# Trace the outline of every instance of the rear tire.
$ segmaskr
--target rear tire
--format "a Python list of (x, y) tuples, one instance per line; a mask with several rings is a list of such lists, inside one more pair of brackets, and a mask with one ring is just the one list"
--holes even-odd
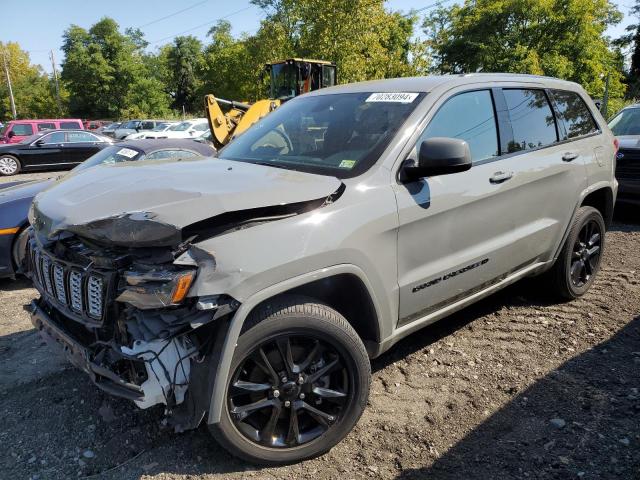
[(600, 267), (605, 244), (605, 223), (601, 213), (595, 208), (588, 206), (579, 208), (561, 252), (549, 274), (554, 293), (563, 299), (570, 300), (578, 298), (585, 294), (591, 286)]
[(0, 175), (5, 176), (9, 176), (17, 174), (21, 171), (21, 164), (19, 160), (15, 156), (6, 154), (0, 156)]
[(232, 454), (252, 463), (271, 465), (287, 464), (315, 457), (328, 451), (348, 434), (358, 421), (365, 407), (369, 391), (371, 372), (369, 360), (365, 347), (355, 331), (342, 315), (327, 306), (302, 296), (285, 296), (272, 304), (268, 304), (251, 314), (237, 343), (225, 392), (225, 400), (220, 423), (208, 426), (218, 442)]

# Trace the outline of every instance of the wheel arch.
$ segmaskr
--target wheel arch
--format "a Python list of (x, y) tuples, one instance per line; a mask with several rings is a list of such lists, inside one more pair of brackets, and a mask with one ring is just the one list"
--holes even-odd
[(590, 206), (596, 208), (602, 215), (604, 219), (606, 228), (608, 229), (612, 221), (614, 208), (614, 194), (612, 188), (609, 186), (602, 186), (591, 191), (584, 197), (580, 205), (581, 206)]
[[(292, 278), (263, 290), (246, 299), (235, 313), (226, 332), (216, 371), (212, 390), (207, 423), (217, 423), (220, 419), (224, 402), (226, 383), (236, 345), (246, 320), (253, 311), (266, 303), (286, 294), (301, 294), (315, 299), (330, 306), (342, 314), (354, 328), (367, 348), (370, 356), (377, 354), (380, 337), (381, 310), (373, 293), (372, 287), (363, 271), (359, 267), (349, 264), (341, 264)], [(367, 312), (366, 316), (354, 315), (359, 310), (351, 305), (362, 306), (355, 301), (364, 303)], [(341, 295), (336, 295), (337, 290)]]

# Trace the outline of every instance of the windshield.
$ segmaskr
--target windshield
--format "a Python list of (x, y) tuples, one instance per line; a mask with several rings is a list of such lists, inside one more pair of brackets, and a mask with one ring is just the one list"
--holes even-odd
[(615, 136), (632, 135), (640, 135), (640, 108), (630, 108), (622, 111), (612, 119), (609, 125)]
[(300, 97), (288, 102), (261, 120), (223, 149), (218, 156), (225, 159), (254, 163), (345, 178), (357, 176), (374, 164), (409, 115), (426, 94), (410, 93), (389, 94), (371, 93), (351, 93)]
[(123, 129), (134, 129), (138, 126), (140, 122), (138, 121), (129, 121), (122, 126)]
[(139, 159), (144, 153), (140, 150), (129, 147), (111, 146), (100, 151), (73, 169), (73, 171), (80, 171), (94, 166), (101, 165), (112, 164)]
[(44, 134), (48, 132), (41, 132), (27, 137), (20, 141), (19, 144), (29, 144), (33, 142), (44, 135)]
[(185, 131), (193, 124), (190, 122), (182, 122), (169, 128), (168, 130), (175, 131)]

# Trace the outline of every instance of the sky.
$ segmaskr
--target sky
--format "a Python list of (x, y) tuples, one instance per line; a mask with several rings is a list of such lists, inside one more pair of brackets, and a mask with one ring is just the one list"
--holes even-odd
[[(45, 71), (51, 72), (52, 68), (48, 53), (52, 49), (58, 66), (62, 58), (61, 46), (63, 32), (71, 23), (87, 28), (104, 16), (113, 17), (120, 25), (123, 31), (125, 27), (140, 27), (152, 49), (169, 42), (177, 35), (189, 34), (206, 41), (206, 32), (220, 19), (226, 19), (231, 22), (234, 34), (238, 35), (243, 32), (255, 33), (264, 14), (248, 0), (223, 1), (217, 0), (127, 0), (108, 0), (104, 1), (68, 0), (53, 2), (49, 0), (31, 0), (26, 3), (4, 5), (0, 20), (0, 42), (17, 41), (23, 49), (29, 51), (32, 63), (41, 64)], [(386, 0), (386, 6), (389, 10), (408, 12), (412, 9), (424, 9), (424, 15), (434, 6), (437, 0)], [(624, 27), (633, 21), (628, 12), (634, 0), (614, 0), (625, 17), (622, 22), (607, 32), (613, 39), (624, 33)], [(448, 5), (458, 0), (442, 0), (443, 4)]]

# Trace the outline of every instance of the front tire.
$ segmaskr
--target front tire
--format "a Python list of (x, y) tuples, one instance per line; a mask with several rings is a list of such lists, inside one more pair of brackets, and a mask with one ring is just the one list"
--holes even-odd
[(15, 156), (11, 155), (0, 155), (0, 175), (7, 176), (15, 175), (20, 172), (21, 168), (21, 164), (19, 160)]
[(579, 208), (562, 250), (550, 272), (551, 281), (554, 293), (564, 299), (569, 300), (578, 298), (585, 294), (591, 286), (600, 267), (605, 244), (605, 223), (601, 213), (595, 208), (588, 206)]
[(344, 317), (331, 308), (305, 297), (287, 296), (275, 303), (266, 305), (250, 315), (236, 346), (225, 393), (225, 403), (220, 422), (210, 426), (211, 432), (221, 445), (233, 454), (252, 463), (272, 465), (286, 464), (312, 458), (325, 453), (344, 438), (356, 424), (365, 407), (369, 391), (371, 371), (368, 356), (363, 343)]

